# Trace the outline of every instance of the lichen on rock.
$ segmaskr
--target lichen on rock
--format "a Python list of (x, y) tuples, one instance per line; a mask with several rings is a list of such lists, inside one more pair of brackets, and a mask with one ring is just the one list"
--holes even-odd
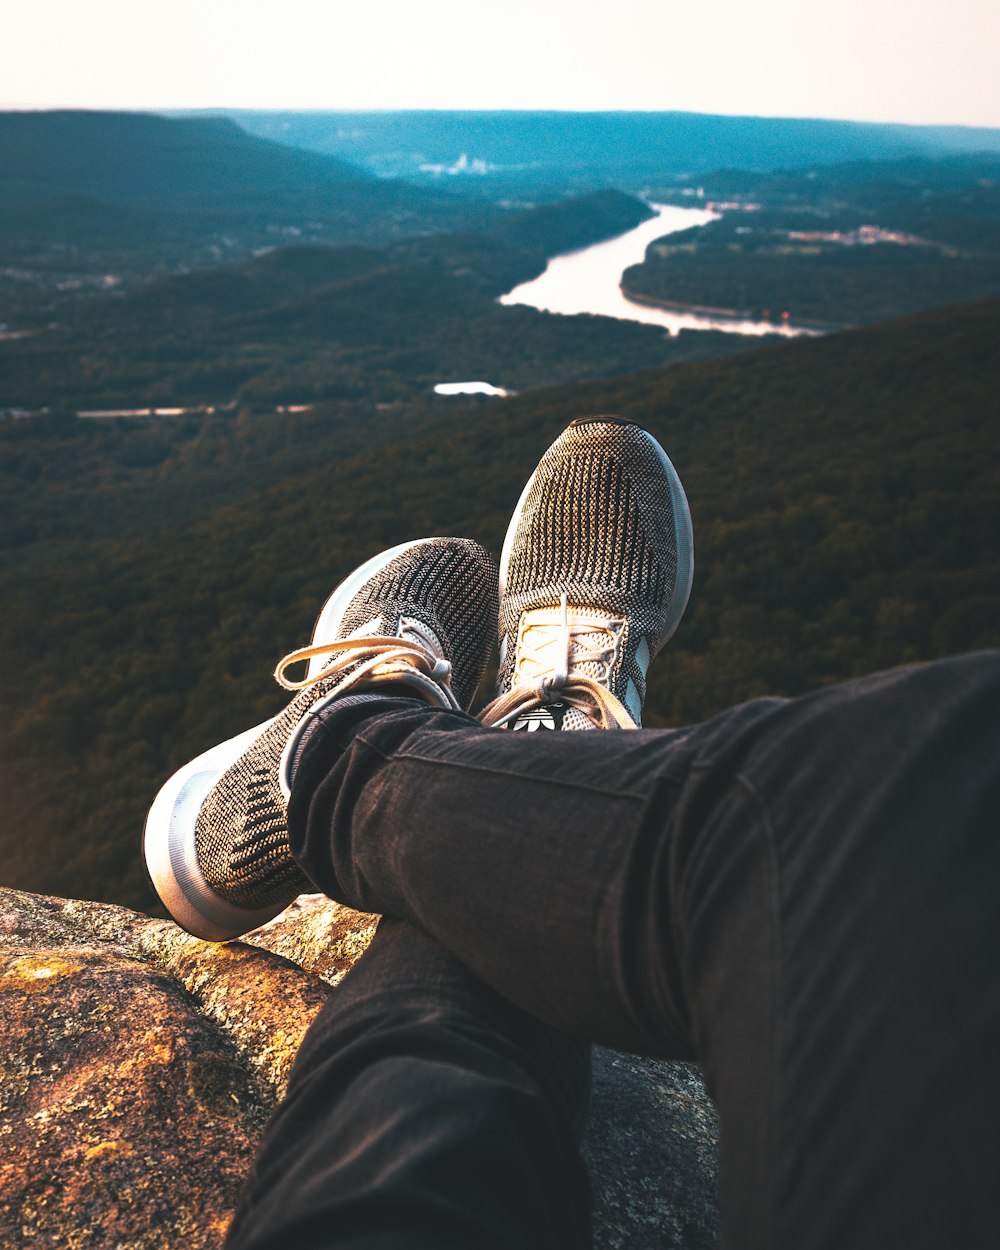
[[(170, 923), (107, 904), (62, 900), (0, 889), (0, 993), (3, 1002), (0, 1055), (0, 1246), (59, 1246), (75, 1250), (218, 1250), (268, 1115), (284, 1087), (294, 1055), (311, 1020), (371, 940), (378, 918), (353, 912), (319, 896), (304, 896), (283, 915), (239, 942), (220, 946), (199, 941)], [(596, 1250), (700, 1250), (715, 1243), (716, 1130), (714, 1114), (696, 1069), (596, 1051), (593, 1113), (583, 1149), (594, 1179)]]

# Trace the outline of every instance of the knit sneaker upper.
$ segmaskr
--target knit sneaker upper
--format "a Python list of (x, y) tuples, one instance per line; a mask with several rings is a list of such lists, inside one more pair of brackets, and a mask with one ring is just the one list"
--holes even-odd
[(287, 792), (282, 770), (290, 745), (318, 708), (341, 693), (388, 681), (413, 685), (415, 694), (441, 706), (468, 708), (484, 669), (497, 610), (496, 566), (492, 556), (476, 543), (455, 539), (431, 539), (399, 549), (399, 554), (376, 566), (370, 576), (346, 598), (336, 590), (319, 618), (311, 645), (283, 660), (275, 676), (288, 685), (282, 675), (289, 662), (308, 661), (306, 683), (284, 711), (269, 724), (212, 788), (199, 810), (195, 831), (196, 857), (207, 885), (224, 899), (240, 907), (256, 909), (288, 904), (297, 894), (312, 887), (291, 858), (287, 832)]
[[(500, 663), (497, 690), (502, 696), (520, 684), (535, 682), (546, 669), (567, 669), (590, 677), (615, 696), (638, 724), (649, 660), (661, 649), (679, 622), (690, 591), (693, 557), (690, 517), (680, 480), (659, 444), (640, 427), (609, 418), (574, 422), (546, 452), (524, 492), (508, 532), (501, 566)], [(550, 688), (545, 695), (563, 728), (592, 728), (593, 717), (572, 706), (559, 706), (558, 689)], [(564, 604), (567, 620), (555, 619)]]
[(280, 901), (284, 906), (311, 887), (290, 854), (287, 832), (286, 800), (279, 783), (279, 767), (288, 739), (314, 704), (337, 685), (337, 676), (302, 691), (216, 783), (200, 808), (194, 832), (198, 863), (206, 883), (224, 899), (244, 908), (259, 909)]
[(420, 626), (429, 627), (440, 646), (442, 654), (452, 665), (451, 685), (459, 704), (465, 709), (470, 706), (484, 670), (497, 608), (497, 565), (490, 553), (476, 543), (455, 539), (429, 539), (421, 544), (419, 560), (406, 550), (372, 576), (350, 602), (343, 619), (339, 637), (374, 632), (422, 639)]

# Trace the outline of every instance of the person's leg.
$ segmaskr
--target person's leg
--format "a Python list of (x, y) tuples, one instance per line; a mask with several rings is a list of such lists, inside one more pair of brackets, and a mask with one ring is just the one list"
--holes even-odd
[[(572, 1129), (581, 1128), (589, 1070), (589, 1046), (542, 1025), (488, 989), (426, 934), (388, 919), (365, 956), (317, 1019), (298, 1057), (288, 1093), (267, 1130), (231, 1236), (231, 1247), (467, 1247), (586, 1247), (589, 1241), (589, 1192)], [(287, 840), (285, 802), (291, 746), (306, 751), (323, 708), (335, 700), (342, 709), (366, 698), (357, 689), (408, 693), (444, 709), (470, 703), (496, 626), (497, 565), (477, 544), (435, 538), (407, 544), (375, 557), (337, 587), (319, 615), (311, 646), (293, 656), (310, 664), (302, 687), (281, 717), (193, 760), (164, 785), (146, 821), (146, 855), (155, 883), (173, 916), (200, 936), (218, 939), (239, 935), (283, 908), (309, 882), (291, 858)]]
[(294, 785), (288, 821), (294, 853), (310, 877), (335, 898), (406, 919), (430, 933), (505, 997), (559, 1028), (627, 1048), (701, 1059), (722, 1120), (724, 1240), (730, 1246), (818, 1248), (1000, 1245), (1000, 1208), (993, 1193), (1000, 1138), (1000, 977), (1000, 911), (995, 900), (1000, 871), (1000, 655), (986, 653), (872, 677), (793, 701), (760, 700), (687, 731), (566, 735), (512, 734), (477, 728), (463, 717), (403, 703), (331, 708)]
[[(585, 1194), (568, 1124), (579, 1115), (589, 1047), (555, 1033), (488, 990), (425, 935), (395, 925), (383, 930), (357, 972), (340, 991), (304, 1046), (290, 1092), (265, 1136), (257, 1171), (234, 1229), (235, 1244), (259, 1246), (326, 1234), (336, 1244), (415, 1244), (578, 1245), (588, 1237)], [(569, 429), (521, 499), (510, 534), (501, 575), (507, 587), (502, 692), (514, 696), (513, 713), (560, 647), (566, 663), (558, 722), (565, 727), (592, 728), (573, 700), (604, 693), (595, 676), (608, 683), (607, 707), (627, 699), (614, 716), (627, 724), (641, 707), (645, 660), (671, 635), (690, 590), (690, 522), (679, 481), (661, 448), (634, 426), (603, 422)], [(300, 696), (285, 721), (266, 733), (197, 810), (182, 800), (192, 775), (214, 780), (202, 760), (168, 787), (158, 826), (198, 824), (178, 873), (168, 864), (162, 874), (181, 919), (219, 935), (248, 926), (250, 904), (281, 900), (281, 890), (302, 879), (282, 857), (277, 794), (269, 804), (251, 779), (268, 777), (276, 762), (268, 742), (285, 736), (298, 750), (284, 754), (276, 772), (284, 777), (289, 760), (310, 754), (331, 684), (320, 674), (317, 694)], [(428, 578), (412, 547), (379, 559), (373, 584), (360, 590), (370, 565), (336, 591), (314, 631), (322, 653), (349, 645), (349, 663), (373, 634), (402, 634), (433, 646), (471, 696), (468, 659), (482, 650), (463, 642), (470, 616), (447, 586), (465, 581), (440, 568)], [(593, 578), (600, 569), (613, 573), (619, 586), (596, 584), (597, 612), (575, 599), (552, 618), (545, 581), (561, 580), (530, 532), (550, 511), (565, 516), (550, 487), (571, 486), (602, 513), (589, 528), (595, 550), (589, 553), (578, 536), (551, 534), (545, 524), (540, 539)], [(618, 538), (646, 570), (635, 586), (631, 564), (619, 569)], [(623, 535), (626, 518), (643, 522), (653, 545)], [(639, 612), (646, 632), (625, 633), (625, 618)], [(202, 870), (212, 883), (209, 891), (183, 887)], [(600, 502), (606, 470), (616, 497)], [(450, 558), (465, 559), (465, 548), (450, 542)], [(342, 613), (337, 604), (352, 595), (357, 606)], [(420, 662), (431, 679), (448, 671)], [(603, 535), (607, 509), (619, 522)], [(276, 881), (266, 900), (259, 897), (266, 880)], [(353, 703), (337, 689), (340, 710)]]
[(228, 1250), (389, 1250), (470, 1250), (585, 1249), (589, 1244), (589, 1187), (570, 1124), (579, 1122), (586, 1103), (589, 1047), (541, 1024), (488, 989), (425, 933), (384, 918), (368, 951), (331, 998), (310, 1030), (297, 1057), (287, 1094), (269, 1125), (227, 1242)]
[[(190, 799), (198, 770), (165, 788), (159, 843), (173, 851), (175, 823), (189, 830), (178, 888), (204, 869), (212, 880), (191, 897), (246, 929), (253, 912), (243, 892), (268, 867), (267, 885), (295, 864), (335, 897), (416, 923), (510, 1000), (555, 1025), (630, 1048), (701, 1058), (722, 1116), (724, 1237), (730, 1245), (793, 1247), (939, 1246), (955, 1228), (935, 1193), (960, 1206), (962, 1245), (1000, 1244), (992, 1194), (998, 1095), (992, 1059), (1000, 1039), (995, 895), (999, 658), (983, 655), (875, 678), (794, 702), (758, 701), (688, 731), (573, 735), (489, 732), (455, 711), (343, 697), (334, 668), (316, 675), (320, 698), (264, 730), (199, 806)], [(531, 548), (522, 568), (568, 586), (556, 611), (525, 589), (513, 660), (546, 708), (588, 715), (588, 689), (599, 679), (601, 720), (627, 725), (665, 623), (634, 600), (684, 564), (648, 488), (664, 482), (664, 462), (640, 435), (589, 428), (563, 444), (570, 454), (518, 504), (526, 532), (544, 533), (554, 517), (560, 544)], [(505, 691), (495, 712), (517, 727), (533, 728), (530, 691)], [(419, 678), (416, 693), (440, 677), (438, 659), (418, 647)], [(595, 584), (594, 602), (573, 599), (590, 569), (623, 581)], [(573, 539), (577, 532), (599, 538), (589, 555)], [(600, 536), (603, 514), (614, 517), (614, 540)], [(429, 701), (454, 708), (440, 682)], [(509, 669), (514, 620), (503, 633)], [(591, 511), (572, 520), (581, 497)]]

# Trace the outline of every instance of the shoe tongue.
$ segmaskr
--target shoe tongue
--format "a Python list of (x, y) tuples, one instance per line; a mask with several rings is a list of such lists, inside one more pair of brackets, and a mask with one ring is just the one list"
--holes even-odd
[(586, 675), (604, 683), (607, 675), (607, 664), (592, 660), (581, 660), (579, 656), (588, 652), (600, 652), (614, 648), (616, 640), (606, 627), (595, 627), (592, 631), (575, 634), (571, 646), (570, 659), (573, 670)]
[(561, 727), (563, 731), (586, 731), (597, 730), (598, 726), (578, 708), (567, 706)]
[[(580, 660), (581, 656), (589, 652), (614, 652), (625, 621), (609, 616), (606, 611), (584, 606), (568, 605), (565, 622), (573, 628), (569, 659), (574, 669), (600, 681), (606, 674), (606, 666), (597, 660)], [(556, 633), (563, 627), (563, 619), (560, 607), (546, 607), (525, 612), (522, 621), (523, 627), (539, 629)]]
[(399, 618), (398, 625), (394, 632), (402, 639), (418, 644), (441, 659), (447, 658), (442, 644), (435, 632), (429, 625), (415, 618), (403, 616)]
[[(624, 621), (609, 616), (606, 611), (586, 606), (568, 604), (564, 616), (562, 607), (552, 606), (525, 611), (521, 621), (521, 637), (525, 639), (525, 652), (529, 658), (525, 676), (530, 677), (534, 663), (541, 668), (556, 661), (556, 653), (544, 645), (547, 640), (557, 641), (565, 624), (572, 627), (569, 655), (564, 658), (570, 672), (589, 677), (607, 688), (609, 669), (608, 658), (615, 655)], [(563, 703), (544, 705), (518, 719), (513, 727), (521, 729), (545, 728), (572, 731), (597, 729), (594, 723), (583, 711)], [(538, 722), (529, 718), (538, 716)]]
[(447, 658), (440, 640), (432, 628), (424, 622), (412, 617), (380, 614), (351, 632), (348, 637), (354, 639), (379, 636), (394, 637), (417, 644), (438, 657), (443, 659)]

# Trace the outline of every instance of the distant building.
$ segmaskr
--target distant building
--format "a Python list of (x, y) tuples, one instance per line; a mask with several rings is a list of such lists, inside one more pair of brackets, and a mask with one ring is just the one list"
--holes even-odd
[(706, 206), (709, 211), (722, 212), (755, 212), (760, 211), (761, 207), (759, 203), (747, 201), (709, 201)]
[(825, 242), (839, 244), (843, 246), (869, 246), (879, 244), (891, 244), (905, 246), (936, 246), (918, 237), (901, 231), (889, 230), (876, 225), (863, 225), (851, 232), (831, 231), (787, 231), (786, 238), (806, 242)]

